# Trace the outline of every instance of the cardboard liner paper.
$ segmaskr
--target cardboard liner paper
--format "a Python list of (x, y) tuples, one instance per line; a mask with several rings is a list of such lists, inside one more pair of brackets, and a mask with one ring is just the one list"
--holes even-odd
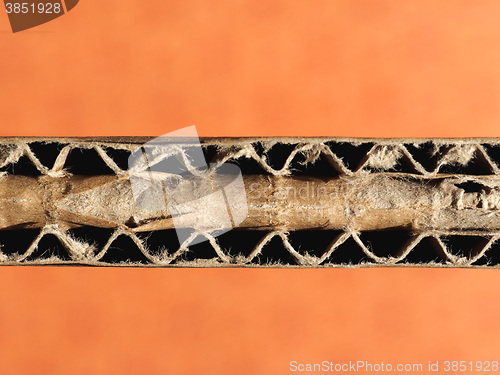
[[(425, 266), (432, 267), (498, 267), (500, 263), (500, 139), (416, 139), (260, 138), (206, 138), (201, 140), (204, 155), (215, 174), (207, 184), (217, 188), (212, 195), (200, 193), (204, 184), (195, 179), (183, 179), (177, 189), (177, 197), (182, 203), (173, 217), (167, 209), (145, 209), (135, 200), (128, 163), (130, 156), (152, 138), (0, 138), (0, 265), (76, 264), (101, 266), (292, 267)], [(241, 172), (245, 197), (239, 197), (231, 177), (221, 172), (228, 163), (236, 164)], [(178, 138), (183, 150), (190, 150), (190, 140)], [(185, 235), (179, 242), (179, 226)], [(226, 201), (227, 210), (217, 210)]]

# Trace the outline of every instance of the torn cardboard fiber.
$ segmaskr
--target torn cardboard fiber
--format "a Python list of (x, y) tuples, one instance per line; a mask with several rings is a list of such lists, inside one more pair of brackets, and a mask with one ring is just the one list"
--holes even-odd
[[(136, 204), (130, 180), (129, 157), (152, 138), (0, 138), (0, 265), (76, 264), (102, 266), (283, 267), (427, 266), (432, 267), (497, 267), (500, 263), (500, 179), (500, 139), (433, 139), (429, 140), (308, 138), (202, 138), (202, 147), (205, 158), (216, 169), (226, 163), (235, 163), (241, 169), (247, 205), (246, 217), (232, 230), (219, 235), (217, 226), (199, 227), (201, 216), (210, 224), (223, 220), (212, 207), (199, 208), (188, 205), (200, 197), (200, 185), (190, 180), (181, 181), (182, 200), (187, 202), (180, 223), (190, 233), (186, 240), (179, 243), (171, 214), (164, 210), (145, 210)], [(189, 140), (179, 139), (179, 143), (189, 150)]]

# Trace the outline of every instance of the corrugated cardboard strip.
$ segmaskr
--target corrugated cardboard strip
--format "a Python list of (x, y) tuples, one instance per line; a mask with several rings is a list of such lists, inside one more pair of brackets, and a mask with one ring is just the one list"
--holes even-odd
[[(128, 156), (152, 138), (6, 138), (0, 139), (0, 265), (78, 264), (96, 265), (225, 267), (288, 267), (427, 266), (436, 267), (499, 267), (500, 261), (500, 139), (434, 139), (430, 140), (307, 138), (233, 138), (201, 139), (206, 160), (217, 167), (229, 161), (241, 167), (248, 206), (248, 215), (235, 229), (218, 236), (211, 230), (193, 230), (187, 241), (179, 243), (170, 217), (162, 212), (143, 211), (135, 205), (129, 177)], [(213, 215), (212, 220), (217, 222), (216, 214), (207, 209), (186, 215), (183, 222), (187, 229), (194, 226), (200, 215)], [(196, 197), (196, 189), (186, 189), (186, 198)], [(208, 241), (191, 245), (200, 235)]]

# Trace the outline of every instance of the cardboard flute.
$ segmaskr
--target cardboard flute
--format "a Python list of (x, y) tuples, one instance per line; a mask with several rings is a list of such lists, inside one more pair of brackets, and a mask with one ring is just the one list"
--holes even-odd
[[(497, 262), (496, 247), (500, 232), (500, 172), (496, 163), (500, 148), (498, 140), (390, 140), (303, 138), (202, 139), (202, 148), (214, 171), (225, 163), (235, 163), (241, 170), (244, 199), (235, 203), (233, 198), (241, 194), (231, 182), (235, 176), (212, 173), (206, 181), (194, 175), (178, 177), (170, 195), (164, 189), (158, 193), (164, 205), (145, 207), (138, 202), (134, 189), (147, 190), (146, 182), (133, 182), (134, 174), (125, 161), (151, 138), (61, 139), (5, 138), (0, 141), (0, 264), (57, 264), (187, 266), (297, 266), (301, 267), (398, 265), (482, 267), (495, 267)], [(4, 246), (1, 241), (30, 232), (33, 237), (26, 249)], [(119, 258), (110, 256), (121, 236), (131, 239)], [(43, 247), (43, 239), (48, 236), (56, 237), (60, 250), (57, 254)], [(108, 230), (107, 239), (92, 242), (93, 232)], [(171, 233), (181, 229), (191, 231), (176, 243)], [(71, 159), (79, 153), (92, 153), (94, 158)], [(168, 178), (168, 173), (154, 172), (160, 182)], [(238, 222), (231, 214), (244, 209), (244, 214)], [(192, 146), (185, 140), (179, 140), (186, 151)], [(148, 242), (150, 237), (164, 236), (154, 244)], [(379, 248), (373, 248), (374, 238), (379, 238)], [(320, 243), (318, 239), (329, 236), (330, 240)], [(48, 153), (52, 155), (50, 162), (46, 163)], [(396, 244), (404, 233), (404, 241)]]
[[(329, 178), (266, 176), (252, 175), (244, 176), (248, 213), (245, 219), (235, 227), (239, 229), (295, 231), (313, 229), (367, 231), (400, 228), (414, 232), (462, 230), (466, 231), (483, 230), (500, 232), (500, 180), (489, 178), (475, 179), (485, 187), (481, 191), (469, 193), (459, 187), (462, 181), (454, 177), (441, 177), (428, 180), (403, 178), (381, 173), (367, 175)], [(106, 176), (75, 176), (63, 178), (17, 176), (0, 176), (0, 229), (29, 229), (55, 225), (62, 229), (89, 226), (105, 228), (123, 228), (135, 232), (174, 229), (174, 223), (168, 210), (148, 210), (139, 208), (134, 199), (131, 185), (128, 177)], [(189, 228), (195, 227), (200, 216), (209, 216), (211, 223), (218, 223), (217, 212), (198, 210), (194, 206), (178, 217), (184, 227)], [(182, 195), (186, 202), (195, 202), (199, 194), (198, 187), (187, 178), (178, 188), (183, 190)], [(219, 228), (210, 226), (202, 230), (215, 230)]]

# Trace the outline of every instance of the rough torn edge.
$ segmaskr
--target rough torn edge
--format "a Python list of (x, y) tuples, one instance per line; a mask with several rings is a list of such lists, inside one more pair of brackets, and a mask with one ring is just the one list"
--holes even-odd
[[(306, 157), (305, 163), (314, 163), (324, 154), (335, 169), (344, 174), (372, 173), (362, 169), (367, 166), (382, 170), (393, 168), (403, 157), (412, 163), (421, 178), (436, 177), (442, 165), (449, 164), (467, 165), (474, 157), (478, 157), (488, 164), (495, 176), (489, 176), (495, 180), (500, 171), (481, 144), (500, 145), (500, 139), (364, 139), (342, 138), (201, 138), (202, 146), (216, 146), (219, 151), (219, 158), (217, 162), (221, 164), (229, 160), (236, 160), (242, 157), (255, 159), (266, 172), (276, 175), (289, 175), (293, 173), (290, 169), (291, 162), (298, 153)], [(471, 258), (458, 257), (449, 252), (441, 237), (447, 235), (472, 235), (464, 232), (452, 233), (421, 233), (401, 249), (398, 256), (386, 258), (378, 257), (364, 244), (355, 232), (344, 232), (331, 243), (320, 258), (307, 254), (303, 255), (296, 251), (289, 242), (286, 233), (276, 231), (267, 233), (247, 258), (232, 258), (225, 254), (216, 241), (209, 233), (205, 233), (218, 257), (208, 260), (201, 259), (190, 262), (176, 263), (175, 267), (317, 267), (334, 267), (349, 268), (382, 266), (443, 267), (478, 267), (493, 268), (489, 266), (473, 266), (500, 237), (499, 233), (478, 233), (472, 234), (480, 237), (489, 238), (487, 244)], [(96, 253), (92, 246), (71, 237), (57, 228), (45, 227), (24, 254), (7, 256), (0, 252), (0, 261), (2, 265), (17, 265), (68, 264), (108, 266), (141, 266), (169, 267), (188, 247), (190, 243), (185, 243), (172, 255), (154, 256), (149, 253), (145, 244), (136, 235), (121, 228), (113, 233), (105, 247)], [(0, 138), (0, 145), (11, 145), (10, 150), (0, 162), (0, 167), (9, 164), (14, 164), (25, 154), (42, 173), (54, 177), (62, 177), (68, 174), (64, 169), (65, 162), (72, 149), (95, 149), (107, 165), (119, 176), (128, 173), (116, 165), (104, 149), (109, 148), (133, 151), (154, 137), (82, 138), (30, 138)], [(132, 263), (105, 263), (100, 261), (111, 244), (121, 235), (126, 235), (132, 238), (138, 248), (152, 264)], [(298, 262), (299, 266), (278, 264), (262, 265), (251, 264), (252, 260), (259, 255), (265, 245), (275, 236), (279, 236), (285, 247)], [(357, 169), (351, 170), (346, 167), (341, 159), (330, 150), (325, 142), (346, 142), (356, 145), (367, 143), (374, 143), (372, 149), (368, 151), (365, 158)], [(430, 236), (447, 258), (447, 263), (428, 263), (418, 264), (400, 263), (422, 239)], [(331, 264), (325, 262), (338, 247), (351, 236), (362, 250), (373, 263), (347, 264)], [(73, 259), (72, 261), (64, 261), (57, 258), (26, 260), (37, 248), (39, 242), (45, 234), (52, 234), (57, 237)], [(443, 154), (434, 171), (427, 171), (413, 157), (403, 144), (408, 143), (418, 146), (430, 142), (435, 145), (435, 153), (444, 145), (452, 146)], [(265, 155), (260, 156), (252, 145), (258, 141), (267, 152), (278, 143), (296, 145), (280, 170), (273, 169), (267, 162)], [(51, 169), (43, 165), (29, 147), (30, 142), (55, 143), (65, 144)], [(454, 175), (460, 181), (479, 180), (478, 176)]]

